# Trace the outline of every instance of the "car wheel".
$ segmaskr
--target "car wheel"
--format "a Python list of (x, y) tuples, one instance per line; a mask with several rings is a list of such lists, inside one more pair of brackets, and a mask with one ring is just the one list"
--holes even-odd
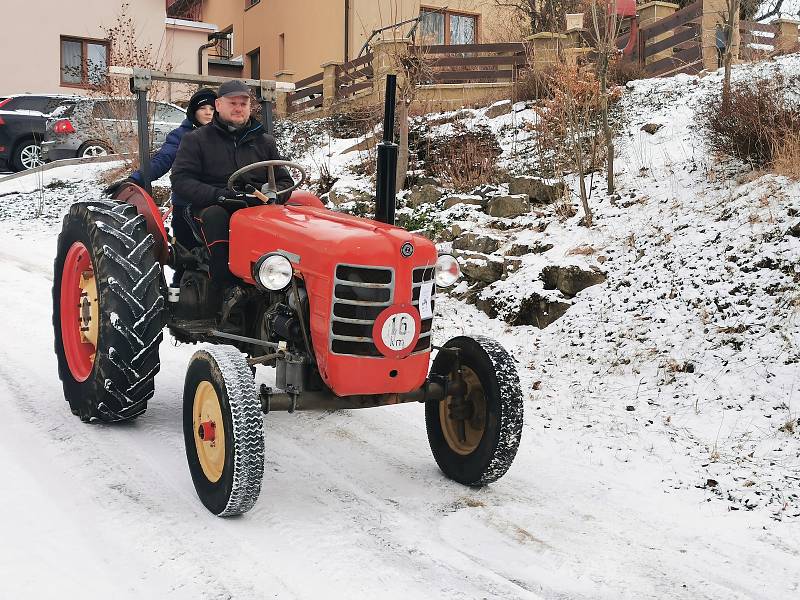
[(38, 142), (34, 138), (29, 138), (19, 143), (12, 154), (12, 165), (15, 171), (22, 171), (41, 166), (43, 163), (41, 156), (41, 148)]
[(90, 141), (92, 142), (87, 142), (80, 147), (78, 151), (78, 156), (82, 158), (101, 156), (106, 156), (112, 153), (112, 149), (105, 143), (96, 141)]

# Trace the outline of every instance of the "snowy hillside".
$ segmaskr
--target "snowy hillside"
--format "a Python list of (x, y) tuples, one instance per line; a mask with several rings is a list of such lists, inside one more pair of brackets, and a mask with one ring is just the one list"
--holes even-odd
[[(632, 82), (622, 97), (625, 127), (617, 142), (618, 195), (606, 197), (604, 178), (595, 175), (591, 199), (596, 224), (589, 230), (543, 201), (519, 216), (496, 216), (514, 203), (508, 184), (490, 185), (458, 199), (453, 191), (428, 187), (405, 192), (401, 218), (436, 231), (442, 249), (458, 253), (469, 278), (437, 303), (434, 343), (477, 331), (496, 338), (515, 356), (526, 396), (524, 437), (516, 461), (503, 479), (485, 489), (466, 489), (443, 478), (429, 454), (421, 406), (266, 416), (267, 465), (262, 497), (250, 514), (223, 521), (209, 515), (196, 498), (185, 462), (180, 417), (183, 376), (194, 347), (164, 345), (156, 395), (144, 417), (124, 426), (85, 425), (73, 417), (63, 400), (52, 354), (50, 289), (53, 252), (61, 216), (73, 199), (98, 194), (97, 167), (69, 167), (0, 184), (0, 331), (0, 401), (7, 419), (0, 452), (11, 472), (0, 492), (5, 542), (0, 550), (0, 569), (9, 598), (79, 597), (250, 598), (739, 598), (788, 599), (800, 596), (800, 184), (709, 154), (693, 116), (699, 101), (720, 86), (721, 74)], [(444, 131), (453, 121), (494, 131), (502, 148), (501, 164), (518, 176), (533, 175), (530, 154), (534, 110), (521, 104), (437, 116)], [(359, 210), (373, 184), (359, 171), (364, 152), (343, 152), (361, 140), (322, 137), (308, 153), (286, 148), (318, 177), (324, 169), (338, 179), (332, 190), (340, 209)], [(735, 79), (780, 68), (788, 80), (800, 77), (800, 56), (735, 69)], [(575, 178), (566, 177), (576, 207)], [(274, 375), (263, 369), (257, 379), (268, 383)], [(644, 124), (661, 125), (653, 135), (642, 130)]]

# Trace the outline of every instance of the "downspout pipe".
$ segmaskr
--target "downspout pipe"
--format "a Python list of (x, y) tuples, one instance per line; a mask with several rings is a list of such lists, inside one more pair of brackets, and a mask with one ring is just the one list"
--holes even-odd
[(345, 63), (349, 62), (349, 54), (350, 18), (350, 0), (344, 0), (344, 61)]
[(198, 48), (198, 74), (203, 76), (203, 50), (207, 49), (216, 45), (216, 39), (212, 39), (207, 43), (203, 45)]

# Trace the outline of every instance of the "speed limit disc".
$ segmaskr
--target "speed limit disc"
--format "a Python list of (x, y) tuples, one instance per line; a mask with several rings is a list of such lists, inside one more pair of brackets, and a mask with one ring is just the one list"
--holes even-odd
[(419, 338), (421, 323), (420, 316), (417, 308), (409, 304), (398, 304), (385, 309), (377, 318), (373, 327), (372, 335), (375, 345), (384, 356), (391, 358), (402, 358), (409, 355), (413, 350)]

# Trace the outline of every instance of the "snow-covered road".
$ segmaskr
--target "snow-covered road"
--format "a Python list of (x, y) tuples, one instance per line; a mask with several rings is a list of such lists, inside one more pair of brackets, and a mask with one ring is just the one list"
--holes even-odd
[(252, 512), (226, 521), (209, 515), (196, 498), (185, 462), (179, 411), (184, 371), (194, 347), (164, 344), (156, 394), (143, 418), (124, 425), (83, 424), (71, 414), (61, 394), (52, 347), (50, 291), (54, 228), (15, 234), (16, 226), (6, 222), (0, 244), (0, 415), (0, 460), (6, 467), (0, 491), (0, 573), (4, 597), (13, 598), (292, 598), (598, 598), (786, 599), (797, 597), (800, 556), (797, 524), (771, 521), (763, 512), (730, 512), (699, 490), (664, 491), (662, 482), (678, 468), (680, 453), (665, 462), (664, 452), (635, 454), (617, 450), (614, 441), (589, 453), (576, 441), (581, 432), (542, 427), (542, 420), (528, 418), (519, 455), (506, 477), (486, 489), (472, 490), (446, 480), (438, 471), (427, 447), (422, 406), (416, 405), (331, 413), (272, 414), (265, 418), (267, 462), (262, 496)]

